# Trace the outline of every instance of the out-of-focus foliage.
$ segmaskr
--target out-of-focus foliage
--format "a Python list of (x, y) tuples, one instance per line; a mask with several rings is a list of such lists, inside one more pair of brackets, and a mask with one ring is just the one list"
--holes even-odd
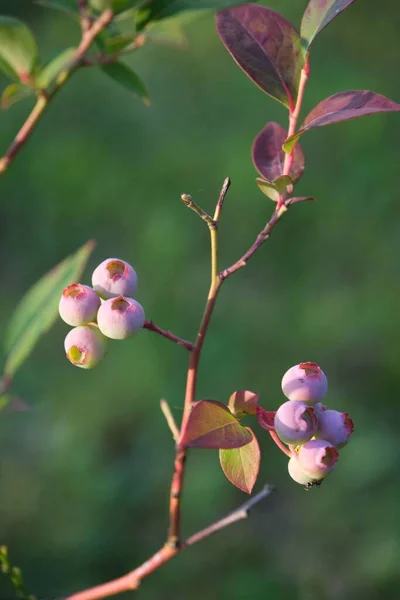
[[(198, 397), (225, 401), (233, 390), (249, 388), (260, 394), (261, 405), (274, 410), (282, 401), (280, 378), (289, 366), (305, 360), (317, 360), (329, 378), (328, 404), (350, 412), (357, 426), (350, 446), (341, 452), (340, 467), (319, 490), (305, 492), (287, 476), (287, 460), (271, 443), (268, 434), (248, 419), (260, 440), (263, 452), (258, 487), (265, 481), (277, 484), (277, 491), (250, 518), (186, 551), (142, 584), (139, 599), (302, 600), (398, 599), (400, 531), (398, 460), (400, 368), (398, 358), (400, 319), (397, 303), (399, 295), (398, 115), (388, 114), (314, 130), (303, 138), (307, 169), (295, 193), (315, 195), (319, 202), (293, 206), (258, 256), (228, 282), (218, 301), (201, 367)], [(268, 120), (286, 125), (286, 110), (265, 96), (237, 69), (216, 35), (213, 16), (205, 14), (187, 25), (189, 46), (186, 52), (159, 46), (143, 48), (127, 61), (145, 82), (153, 103), (149, 109), (95, 69), (81, 70), (55, 100), (30, 142), (0, 181), (1, 329), (4, 335), (12, 311), (26, 289), (45, 272), (91, 237), (99, 241), (89, 267), (112, 255), (131, 261), (139, 275), (139, 298), (149, 318), (189, 339), (194, 337), (209, 282), (208, 230), (181, 202), (180, 193), (187, 192), (210, 211), (226, 174), (232, 181), (220, 227), (221, 265), (229, 264), (248, 247), (273, 208), (257, 187), (250, 152), (252, 141)], [(63, 340), (68, 328), (60, 322), (41, 342), (16, 377), (15, 392), (32, 406), (32, 411), (0, 416), (0, 544), (7, 544), (14, 562), (22, 568), (27, 589), (40, 597), (57, 597), (122, 574), (147, 557), (165, 539), (173, 441), (159, 409), (159, 398), (165, 396), (180, 417), (188, 353), (148, 331), (111, 349), (107, 362), (89, 373), (73, 368), (64, 357)], [(371, 2), (356, 2), (313, 42), (310, 79), (303, 116), (324, 98), (344, 89), (370, 89), (399, 101), (398, 54), (398, 3), (387, 0), (385, 10)], [(234, 489), (221, 472), (217, 450), (192, 450), (190, 454), (184, 501), (184, 529), (189, 534), (244, 501), (244, 493)], [(1, 12), (25, 19), (36, 34), (42, 58), (77, 44), (79, 29), (73, 21), (26, 1), (2, 0)], [(25, 117), (30, 99), (0, 113), (1, 146), (4, 150)], [(299, 25), (306, 1), (275, 0), (268, 5)], [(1, 597), (10, 597), (13, 591), (1, 580)]]

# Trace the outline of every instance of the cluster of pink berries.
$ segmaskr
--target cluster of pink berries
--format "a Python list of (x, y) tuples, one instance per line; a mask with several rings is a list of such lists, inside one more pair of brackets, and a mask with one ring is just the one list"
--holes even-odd
[(307, 362), (291, 367), (282, 378), (282, 389), (284, 394), (288, 399), (276, 412), (274, 419), (274, 429), (280, 440), (289, 446), (291, 456), (288, 467), (290, 476), (297, 482), (308, 487), (319, 484), (334, 468), (337, 462), (339, 454), (338, 449), (346, 445), (354, 429), (353, 421), (348, 414), (328, 409), (320, 403), (326, 394), (328, 385), (326, 376), (316, 363)]
[(137, 275), (132, 266), (120, 259), (109, 258), (102, 262), (94, 271), (92, 277), (92, 287), (76, 283), (69, 286), (63, 290), (59, 305), (59, 313), (64, 322), (74, 327), (66, 336), (64, 345), (67, 357), (73, 365), (86, 369), (90, 369), (98, 364), (105, 355), (107, 347), (107, 338), (116, 339), (126, 339), (138, 332), (143, 327), (145, 320), (144, 308), (133, 298), (137, 288)]

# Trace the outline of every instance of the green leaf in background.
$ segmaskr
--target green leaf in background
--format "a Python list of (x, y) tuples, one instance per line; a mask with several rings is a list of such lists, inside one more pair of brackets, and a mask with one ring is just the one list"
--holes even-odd
[(44, 88), (48, 86), (65, 68), (69, 63), (75, 52), (75, 48), (69, 48), (64, 50), (59, 54), (45, 66), (44, 66), (36, 76), (35, 81), (39, 87)]
[(79, 18), (80, 16), (78, 8), (78, 2), (75, 0), (36, 0), (36, 4), (46, 8), (51, 8), (66, 13), (75, 18)]
[(251, 441), (239, 448), (227, 449), (219, 449), (220, 463), (223, 471), (227, 478), (232, 484), (250, 495), (257, 480), (259, 471), (261, 455), (259, 445), (255, 435), (250, 428), (246, 428), (252, 436)]
[(94, 241), (89, 241), (76, 252), (65, 259), (38, 281), (27, 293), (16, 308), (6, 333), (5, 346), (6, 357), (5, 374), (12, 377), (28, 356), (39, 339), (53, 324), (57, 317), (59, 300), (63, 289), (67, 286), (79, 280), (94, 246)]
[(137, 74), (128, 66), (124, 63), (120, 62), (116, 62), (106, 65), (102, 65), (100, 69), (115, 81), (124, 87), (129, 91), (140, 98), (147, 106), (150, 104), (150, 100), (144, 84)]
[(239, 0), (171, 0), (149, 0), (144, 2), (142, 7), (138, 10), (136, 20), (138, 30), (143, 29), (148, 23), (166, 18), (177, 13), (187, 10), (220, 9), (237, 4), (243, 3)]
[(4, 89), (2, 94), (0, 103), (2, 109), (6, 109), (21, 100), (30, 96), (34, 95), (34, 90), (30, 87), (28, 87), (18, 83), (13, 83), (8, 86)]
[(210, 400), (203, 400), (194, 404), (192, 409), (186, 426), (180, 441), (179, 445), (183, 447), (212, 448), (216, 449), (225, 448), (237, 448), (250, 442), (252, 438), (248, 429), (242, 426), (225, 405), (219, 402)]
[(14, 71), (19, 77), (29, 75), (32, 71), (36, 63), (38, 56), (38, 49), (35, 38), (29, 28), (23, 23), (17, 19), (10, 17), (0, 16), (0, 58), (1, 62), (0, 66), (5, 63), (10, 71)]
[(353, 3), (356, 0), (310, 0), (302, 20), (300, 33), (307, 53), (315, 37), (340, 13)]

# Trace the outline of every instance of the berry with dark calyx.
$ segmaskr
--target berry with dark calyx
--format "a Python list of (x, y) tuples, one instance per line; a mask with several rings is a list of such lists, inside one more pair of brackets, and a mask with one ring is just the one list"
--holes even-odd
[(279, 407), (275, 415), (274, 422), (275, 431), (282, 442), (292, 445), (297, 445), (302, 444), (310, 440), (314, 435), (318, 427), (318, 420), (312, 407), (302, 402), (287, 401)]
[(117, 297), (121, 295), (130, 297), (135, 295), (137, 287), (137, 274), (130, 264), (122, 260), (114, 258), (110, 258), (103, 261), (94, 271), (92, 277), (92, 284), (95, 291), (101, 298), (106, 299)]
[(314, 486), (319, 486), (322, 480), (311, 477), (303, 471), (297, 457), (295, 456), (290, 459), (288, 465), (288, 470), (289, 474), (293, 480), (301, 485), (304, 485), (308, 489)]
[(283, 377), (282, 382), (282, 390), (284, 394), (289, 400), (296, 401), (306, 402), (310, 404), (314, 404), (320, 402), (327, 392), (328, 385), (326, 376), (317, 364), (312, 362), (305, 362), (294, 366), (287, 371)]
[(319, 416), (318, 430), (315, 436), (316, 438), (320, 438), (331, 442), (335, 447), (340, 448), (346, 445), (350, 437), (354, 430), (354, 425), (353, 420), (349, 417), (348, 413), (344, 413), (334, 410), (324, 410)]
[(59, 304), (59, 313), (61, 317), (68, 325), (75, 326), (83, 325), (95, 321), (98, 309), (101, 303), (99, 297), (91, 287), (77, 283), (67, 286), (63, 291)]
[(85, 369), (90, 369), (97, 365), (102, 360), (106, 353), (107, 345), (106, 339), (99, 330), (96, 325), (77, 326), (67, 334), (64, 344), (66, 355), (69, 361), (76, 366)]
[(103, 302), (99, 309), (97, 316), (98, 325), (101, 332), (106, 336), (112, 339), (125, 339), (130, 337), (142, 329), (145, 319), (145, 315), (143, 307), (135, 300), (131, 298), (122, 296), (116, 298), (112, 298)]
[(328, 441), (320, 439), (314, 439), (304, 444), (298, 451), (298, 460), (302, 471), (311, 477), (317, 479), (322, 479), (328, 475), (335, 467), (339, 454), (336, 448)]

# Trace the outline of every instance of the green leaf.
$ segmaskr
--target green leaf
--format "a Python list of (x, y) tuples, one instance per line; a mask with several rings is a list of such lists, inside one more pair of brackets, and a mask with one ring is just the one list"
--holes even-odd
[(26, 76), (30, 74), (35, 66), (38, 56), (38, 49), (35, 38), (29, 28), (23, 23), (17, 19), (10, 17), (0, 16), (0, 60), (7, 65), (8, 69), (15, 72), (20, 77)]
[(13, 83), (6, 87), (3, 91), (1, 98), (1, 108), (6, 109), (21, 100), (30, 96), (34, 95), (34, 90), (31, 88), (18, 83)]
[(53, 324), (57, 317), (59, 300), (63, 289), (69, 285), (79, 280), (94, 246), (94, 242), (89, 241), (76, 252), (65, 259), (38, 281), (25, 295), (17, 307), (11, 319), (6, 335), (5, 345), (6, 357), (5, 374), (12, 377), (26, 359), (39, 339)]
[(137, 11), (137, 25), (138, 29), (142, 29), (151, 22), (161, 20), (186, 10), (222, 9), (235, 4), (240, 4), (241, 0), (167, 0), (149, 0)]
[(246, 428), (241, 425), (235, 417), (224, 404), (216, 401), (207, 400), (203, 400), (194, 404), (192, 409), (184, 432), (179, 443), (180, 447), (215, 448), (213, 449), (228, 448), (237, 448), (251, 442), (251, 434)]
[(36, 4), (37, 4), (46, 8), (51, 8), (68, 14), (78, 19), (80, 18), (80, 14), (78, 8), (78, 4), (77, 0), (36, 0)]
[(226, 477), (232, 484), (250, 495), (257, 480), (259, 471), (261, 455), (259, 445), (255, 435), (250, 428), (246, 428), (252, 436), (251, 441), (239, 448), (229, 449), (220, 449), (219, 454), (221, 466)]
[(302, 20), (300, 33), (303, 40), (303, 45), (307, 53), (315, 37), (340, 13), (353, 3), (356, 0), (310, 0)]
[(128, 66), (124, 63), (120, 62), (115, 62), (108, 65), (102, 65), (101, 68), (106, 74), (129, 91), (140, 98), (146, 105), (150, 104), (148, 93), (142, 81), (136, 73)]
[(36, 76), (35, 80), (37, 85), (42, 88), (47, 87), (69, 64), (71, 60), (75, 53), (76, 49), (74, 48), (69, 48), (64, 50), (59, 54), (44, 67), (40, 71)]

